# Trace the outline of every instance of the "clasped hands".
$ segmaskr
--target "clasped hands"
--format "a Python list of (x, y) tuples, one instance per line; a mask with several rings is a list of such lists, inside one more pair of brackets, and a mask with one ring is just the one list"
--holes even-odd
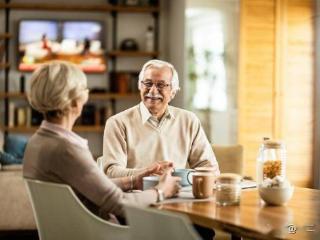
[(152, 164), (148, 167), (142, 172), (140, 174), (136, 175), (136, 179), (138, 183), (138, 189), (142, 189), (143, 183), (143, 177), (152, 175), (156, 175), (160, 176), (159, 181), (159, 185), (158, 183), (157, 188), (161, 189), (164, 193), (165, 197), (168, 198), (175, 196), (177, 196), (181, 188), (180, 184), (181, 178), (179, 177), (172, 176), (173, 168), (173, 163), (168, 161), (163, 161), (159, 162), (156, 162)]

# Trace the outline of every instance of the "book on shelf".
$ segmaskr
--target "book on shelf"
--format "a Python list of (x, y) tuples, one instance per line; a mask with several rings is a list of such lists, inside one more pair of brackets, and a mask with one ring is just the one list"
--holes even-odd
[(13, 127), (15, 126), (15, 103), (13, 102), (9, 102), (9, 106), (8, 121), (8, 127), (12, 128)]
[(83, 125), (87, 126), (91, 126), (95, 125), (96, 119), (96, 106), (92, 104), (87, 104), (83, 106), (83, 108), (80, 119), (80, 124)]
[[(39, 126), (43, 119), (43, 114), (35, 110), (28, 106), (18, 106), (13, 102), (9, 102), (9, 114), (8, 125), (10, 128), (19, 127), (24, 127)], [(76, 125), (89, 126), (104, 126), (107, 119), (114, 114), (111, 102), (107, 102), (106, 106), (99, 107), (93, 104), (86, 104), (83, 108), (82, 114), (77, 120)]]
[(31, 127), (32, 113), (32, 111), (30, 107), (27, 107), (26, 110), (26, 125), (27, 127)]
[(33, 109), (31, 109), (31, 126), (36, 126), (40, 125), (43, 119), (43, 114)]
[(15, 112), (15, 126), (21, 127), (26, 126), (27, 119), (26, 116), (26, 111), (25, 107), (16, 107)]
[(28, 106), (16, 106), (14, 102), (10, 102), (9, 105), (9, 113), (8, 126), (12, 128), (13, 127), (30, 127), (31, 125), (31, 108)]
[(112, 72), (110, 76), (110, 91), (116, 93), (124, 94), (129, 93), (134, 93), (138, 92), (138, 72)]
[(108, 102), (106, 106), (100, 108), (99, 113), (100, 121), (100, 125), (103, 126), (104, 126), (108, 118), (112, 116), (114, 114), (113, 111), (112, 107), (110, 102)]

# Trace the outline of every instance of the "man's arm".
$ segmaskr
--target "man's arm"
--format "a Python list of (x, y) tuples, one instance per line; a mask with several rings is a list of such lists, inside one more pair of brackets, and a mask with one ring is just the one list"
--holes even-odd
[(191, 128), (193, 139), (188, 160), (189, 164), (191, 168), (202, 167), (212, 167), (216, 168), (215, 174), (218, 175), (220, 174), (219, 166), (213, 151), (211, 145), (208, 140), (202, 127), (199, 119), (195, 116), (193, 117), (195, 117), (192, 128)]
[(119, 177), (123, 177), (127, 176), (136, 175), (144, 171), (146, 169), (131, 169), (127, 168), (127, 146), (125, 128), (121, 122), (113, 117), (112, 117), (107, 120), (105, 127), (103, 142), (103, 153), (102, 160), (104, 172), (111, 178)]

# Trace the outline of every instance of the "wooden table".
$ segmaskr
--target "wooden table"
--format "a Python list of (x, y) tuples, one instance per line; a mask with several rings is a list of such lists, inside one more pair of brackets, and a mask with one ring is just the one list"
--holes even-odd
[(234, 206), (220, 207), (216, 205), (214, 199), (203, 202), (195, 202), (165, 203), (158, 206), (161, 209), (182, 213), (188, 215), (192, 222), (206, 227), (218, 229), (231, 233), (233, 237), (249, 237), (255, 239), (309, 239), (320, 240), (320, 191), (316, 190), (296, 187), (292, 199), (288, 202), (286, 206), (267, 206), (259, 197), (257, 189), (243, 190), (241, 197), (241, 202), (239, 206)]

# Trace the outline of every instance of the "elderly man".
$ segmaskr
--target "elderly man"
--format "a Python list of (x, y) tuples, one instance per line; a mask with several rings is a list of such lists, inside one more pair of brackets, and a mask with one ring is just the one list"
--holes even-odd
[(99, 159), (103, 164), (105, 173), (110, 177), (116, 177), (134, 175), (138, 174), (147, 168), (159, 163), (159, 170), (166, 167), (168, 162), (173, 162), (174, 167), (179, 168), (184, 168), (188, 166), (191, 168), (209, 166), (215, 168), (215, 174), (219, 175), (219, 168), (210, 144), (207, 139), (199, 120), (193, 113), (173, 106), (169, 106), (169, 102), (172, 100), (179, 89), (179, 82), (178, 75), (174, 67), (170, 63), (159, 60), (149, 60), (143, 67), (139, 75), (139, 87), (141, 98), (141, 103), (133, 107), (113, 116), (107, 120), (104, 133), (103, 156)]

